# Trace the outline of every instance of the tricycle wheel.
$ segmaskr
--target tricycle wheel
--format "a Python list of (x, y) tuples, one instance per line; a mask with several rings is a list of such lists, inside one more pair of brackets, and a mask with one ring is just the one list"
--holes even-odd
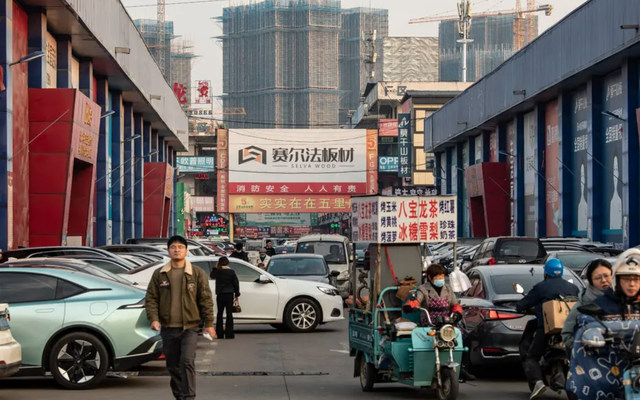
[(440, 372), (441, 376), (441, 385), (437, 389), (437, 400), (454, 400), (457, 398), (459, 390), (459, 383), (457, 375), (451, 368), (443, 367)]
[(366, 357), (362, 356), (360, 358), (360, 381), (363, 392), (369, 392), (373, 390), (374, 385), (377, 375), (378, 371), (373, 364), (366, 361)]

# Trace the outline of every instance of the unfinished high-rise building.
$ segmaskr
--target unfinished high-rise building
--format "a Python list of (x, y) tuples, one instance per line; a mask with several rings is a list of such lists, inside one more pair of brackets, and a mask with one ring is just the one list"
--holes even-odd
[(346, 124), (350, 112), (357, 110), (360, 104), (360, 98), (368, 82), (381, 80), (383, 62), (383, 38), (389, 35), (388, 9), (354, 8), (342, 10), (342, 26), (340, 38), (339, 56), (340, 74), (340, 88), (343, 92), (340, 103), (340, 124)]
[(172, 43), (171, 48), (171, 77), (170, 84), (172, 85), (177, 83), (183, 85), (186, 89), (186, 95), (187, 103), (183, 104), (185, 107), (190, 105), (192, 100), (192, 90), (194, 86), (194, 82), (192, 80), (192, 72), (193, 60), (197, 57), (194, 53), (193, 48), (193, 43), (187, 40), (179, 39)]
[(229, 128), (292, 128), (339, 127), (339, 108), (341, 92), (338, 53), (341, 24), (341, 2), (337, 0), (267, 0), (259, 3), (225, 8), (221, 17), (223, 32), (222, 40), (223, 48), (223, 98), (225, 107), (244, 107), (246, 115), (226, 116), (225, 121)]
[[(492, 71), (509, 58), (518, 50), (515, 44), (514, 25), (517, 20), (512, 15), (472, 18), (470, 36), (473, 42), (468, 45), (467, 68), (467, 80), (471, 82), (479, 80)], [(442, 21), (439, 27), (440, 53), (440, 81), (462, 81), (462, 74), (463, 46), (456, 41), (460, 38), (458, 21)], [(527, 23), (533, 23), (535, 34), (531, 37), (525, 36), (524, 41), (525, 45), (538, 36), (538, 16), (531, 16), (526, 19)]]
[(150, 51), (157, 63), (160, 58), (160, 53), (163, 53), (164, 67), (164, 76), (168, 83), (171, 77), (171, 41), (175, 38), (174, 33), (174, 26), (173, 21), (166, 21), (164, 28), (164, 46), (158, 43), (158, 21), (153, 19), (136, 19), (134, 23)]

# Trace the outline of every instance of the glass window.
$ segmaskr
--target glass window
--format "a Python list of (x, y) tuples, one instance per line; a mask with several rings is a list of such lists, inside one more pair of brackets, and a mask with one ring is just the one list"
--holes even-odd
[(485, 248), (485, 253), (483, 258), (489, 258), (493, 256), (493, 251), (495, 244), (495, 242), (494, 241), (490, 241), (487, 245), (486, 250)]
[(496, 256), (507, 256), (520, 257), (535, 258), (539, 256), (541, 251), (540, 247), (537, 241), (533, 240), (505, 240), (507, 241), (502, 241), (498, 249)]
[(90, 259), (85, 259), (86, 262), (99, 268), (112, 273), (117, 274), (126, 272), (127, 270), (119, 265), (108, 260)]
[[(535, 270), (533, 277), (527, 269), (527, 273), (519, 274), (511, 274), (491, 275), (491, 284), (496, 295), (512, 294), (516, 294), (515, 290), (512, 286), (516, 283), (520, 284), (524, 289), (525, 294), (531, 291), (534, 285), (542, 281), (543, 279), (543, 269), (539, 267), (534, 269), (533, 267), (531, 268)], [(573, 274), (569, 273), (563, 274), (563, 279), (568, 281), (572, 280), (574, 285), (577, 285), (579, 289), (583, 289), (581, 285), (579, 286), (580, 279), (575, 278)]]
[(259, 272), (249, 267), (233, 261), (230, 261), (230, 268), (234, 270), (240, 282), (256, 282), (260, 276)]
[[(96, 276), (113, 281), (128, 285), (132, 284), (131, 282), (117, 275), (117, 274), (101, 268), (92, 264), (90, 264), (83, 267), (79, 268), (79, 270), (85, 273)], [(125, 272), (123, 269), (121, 272)]]
[(211, 271), (211, 267), (210, 262), (206, 261), (195, 261), (197, 262), (192, 262), (192, 265), (196, 266), (202, 269), (208, 275), (210, 275)]
[(29, 302), (52, 301), (56, 299), (57, 279), (49, 276), (29, 273), (2, 273), (0, 276), (0, 302), (5, 303), (18, 303)]
[(324, 276), (328, 275), (327, 267), (326, 266), (322, 259), (314, 258), (300, 259), (302, 258), (278, 258), (276, 259), (271, 259), (267, 268), (267, 272), (277, 276)]
[(64, 280), (58, 280), (57, 295), (57, 299), (65, 299), (76, 295), (81, 293), (85, 291), (85, 289), (79, 286)]
[(309, 254), (318, 254), (325, 257), (325, 261), (329, 264), (347, 264), (344, 246), (343, 242), (318, 241), (316, 242), (306, 242), (298, 243), (296, 253)]

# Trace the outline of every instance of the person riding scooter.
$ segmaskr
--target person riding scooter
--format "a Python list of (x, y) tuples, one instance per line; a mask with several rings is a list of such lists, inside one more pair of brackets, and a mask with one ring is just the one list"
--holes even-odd
[(593, 303), (599, 306), (603, 313), (603, 319), (623, 319), (621, 320), (638, 319), (640, 316), (640, 250), (636, 249), (629, 249), (619, 256), (613, 268), (613, 276), (615, 284), (614, 291), (608, 291), (602, 296), (596, 299)]
[(516, 312), (523, 312), (531, 308), (535, 307), (538, 324), (525, 360), (525, 373), (533, 389), (530, 396), (530, 400), (540, 397), (547, 389), (542, 376), (542, 369), (539, 362), (544, 351), (545, 341), (542, 306), (545, 302), (558, 299), (562, 296), (578, 296), (579, 292), (578, 287), (567, 281), (562, 278), (564, 269), (562, 262), (558, 259), (552, 258), (547, 261), (544, 266), (544, 280), (535, 285), (529, 293), (516, 304)]

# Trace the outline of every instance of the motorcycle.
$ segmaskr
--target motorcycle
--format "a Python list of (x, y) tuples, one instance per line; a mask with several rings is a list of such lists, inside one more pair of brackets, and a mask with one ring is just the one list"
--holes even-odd
[[(565, 390), (566, 382), (566, 378), (569, 372), (570, 360), (568, 356), (560, 333), (545, 334), (545, 346), (540, 362), (544, 385), (559, 394)], [(526, 325), (519, 345), (519, 349), (521, 361), (524, 368), (527, 355), (535, 333), (538, 327), (538, 322), (537, 318), (531, 318)], [(519, 284), (515, 284), (514, 287), (517, 293), (524, 295), (524, 290)], [(566, 391), (569, 400), (573, 400), (578, 398), (573, 393)], [(535, 315), (534, 310), (528, 310), (522, 315)], [(534, 387), (534, 383), (528, 382), (529, 390), (532, 391)], [(573, 301), (573, 299), (564, 299), (562, 300)]]

